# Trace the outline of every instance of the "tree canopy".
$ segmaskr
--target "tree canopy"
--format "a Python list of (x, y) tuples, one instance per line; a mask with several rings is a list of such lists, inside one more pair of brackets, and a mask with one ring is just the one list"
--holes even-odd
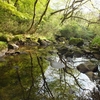
[[(27, 20), (28, 26), (26, 30), (26, 32), (30, 31), (32, 28), (33, 32), (32, 30), (33, 34), (37, 29), (41, 23), (41, 22), (49, 20), (51, 20), (50, 17), (53, 18), (52, 16), (59, 16), (59, 22), (58, 24), (62, 23), (62, 24), (66, 23), (67, 20), (72, 19), (79, 20), (83, 20), (90, 25), (91, 24), (99, 24), (99, 15), (100, 9), (96, 7), (92, 0), (60, 0), (55, 2), (55, 4), (53, 0), (27, 0), (4, 0), (6, 1), (0, 0), (0, 7), (2, 10), (0, 12), (1, 17), (0, 19), (11, 20), (19, 22), (23, 23), (22, 22), (21, 20)], [(5, 17), (2, 16), (5, 15)], [(88, 5), (88, 9), (87, 7)], [(88, 12), (85, 12), (86, 11)], [(10, 18), (7, 18), (8, 17)]]

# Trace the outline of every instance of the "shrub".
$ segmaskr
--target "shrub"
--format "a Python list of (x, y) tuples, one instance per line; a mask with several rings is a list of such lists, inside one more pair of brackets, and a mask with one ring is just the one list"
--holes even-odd
[(87, 39), (85, 40), (90, 39), (94, 36), (94, 35), (93, 31), (89, 29), (84, 26), (78, 24), (80, 23), (76, 22), (72, 22), (74, 21), (71, 22), (64, 26), (60, 29), (61, 36), (63, 36), (67, 39), (71, 38), (70, 37), (80, 38)]
[(93, 46), (100, 47), (100, 36), (97, 35), (93, 40), (92, 39), (91, 46)]

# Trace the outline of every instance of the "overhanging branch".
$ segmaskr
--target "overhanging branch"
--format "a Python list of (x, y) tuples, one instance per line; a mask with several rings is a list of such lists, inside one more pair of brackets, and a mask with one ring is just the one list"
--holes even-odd
[(100, 22), (98, 21), (95, 22), (94, 20), (94, 22), (82, 17), (76, 16), (71, 16), (74, 18), (81, 19), (88, 22), (90, 24), (100, 24)]

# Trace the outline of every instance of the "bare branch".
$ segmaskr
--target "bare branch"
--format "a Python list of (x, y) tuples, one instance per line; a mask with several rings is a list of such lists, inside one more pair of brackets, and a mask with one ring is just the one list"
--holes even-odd
[(58, 10), (54, 12), (51, 13), (51, 15), (53, 15), (59, 12), (61, 12), (65, 10), (66, 9), (62, 9)]
[(77, 16), (71, 16), (74, 18), (81, 19), (88, 22), (90, 24), (100, 24), (100, 22), (99, 21), (93, 22), (85, 18), (84, 18)]
[(98, 10), (100, 14), (100, 10), (96, 7), (94, 5), (91, 0), (90, 0), (91, 4), (92, 5), (94, 9)]
[(64, 14), (62, 19), (61, 22), (62, 23), (67, 19), (71, 18), (77, 9), (90, 0), (78, 0), (76, 1), (74, 0), (70, 6), (69, 5), (68, 7), (66, 3), (66, 7), (65, 9), (61, 9), (51, 13), (51, 15), (56, 14), (56, 13), (64, 11)]

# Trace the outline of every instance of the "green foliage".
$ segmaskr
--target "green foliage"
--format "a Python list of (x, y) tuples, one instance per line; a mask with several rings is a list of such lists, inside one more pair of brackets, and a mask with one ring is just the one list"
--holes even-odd
[(100, 36), (100, 25), (98, 24), (94, 24), (89, 26), (89, 30), (90, 30), (95, 34)]
[(91, 46), (100, 47), (100, 36), (97, 35), (92, 41), (91, 44)]
[(26, 13), (22, 13), (18, 11), (17, 11), (16, 7), (11, 4), (9, 4), (5, 2), (0, 1), (0, 7), (2, 10), (0, 11), (5, 11), (9, 14), (13, 15), (19, 18), (26, 19), (31, 19), (33, 17), (31, 16)]
[(54, 35), (58, 33), (60, 26), (61, 25), (57, 23), (59, 23), (59, 18), (61, 17), (57, 16), (54, 16), (50, 18), (47, 16), (45, 16), (42, 21), (40, 25), (39, 26), (39, 30), (38, 28), (37, 33), (41, 33), (42, 36), (44, 36), (49, 39), (54, 39)]
[(70, 21), (60, 29), (60, 31), (61, 35), (67, 38), (68, 39), (71, 37), (81, 38), (88, 39), (89, 39), (95, 34), (90, 30), (85, 27), (87, 26), (81, 25), (77, 22), (75, 21)]
[(26, 13), (19, 12), (16, 7), (11, 4), (9, 4), (5, 2), (0, 1), (0, 10), (1, 8), (0, 13), (0, 31), (2, 32), (6, 31), (4, 32), (18, 33), (16, 34), (24, 33), (25, 29), (27, 28), (27, 24), (29, 24), (30, 20), (31, 18), (32, 20), (32, 16)]

